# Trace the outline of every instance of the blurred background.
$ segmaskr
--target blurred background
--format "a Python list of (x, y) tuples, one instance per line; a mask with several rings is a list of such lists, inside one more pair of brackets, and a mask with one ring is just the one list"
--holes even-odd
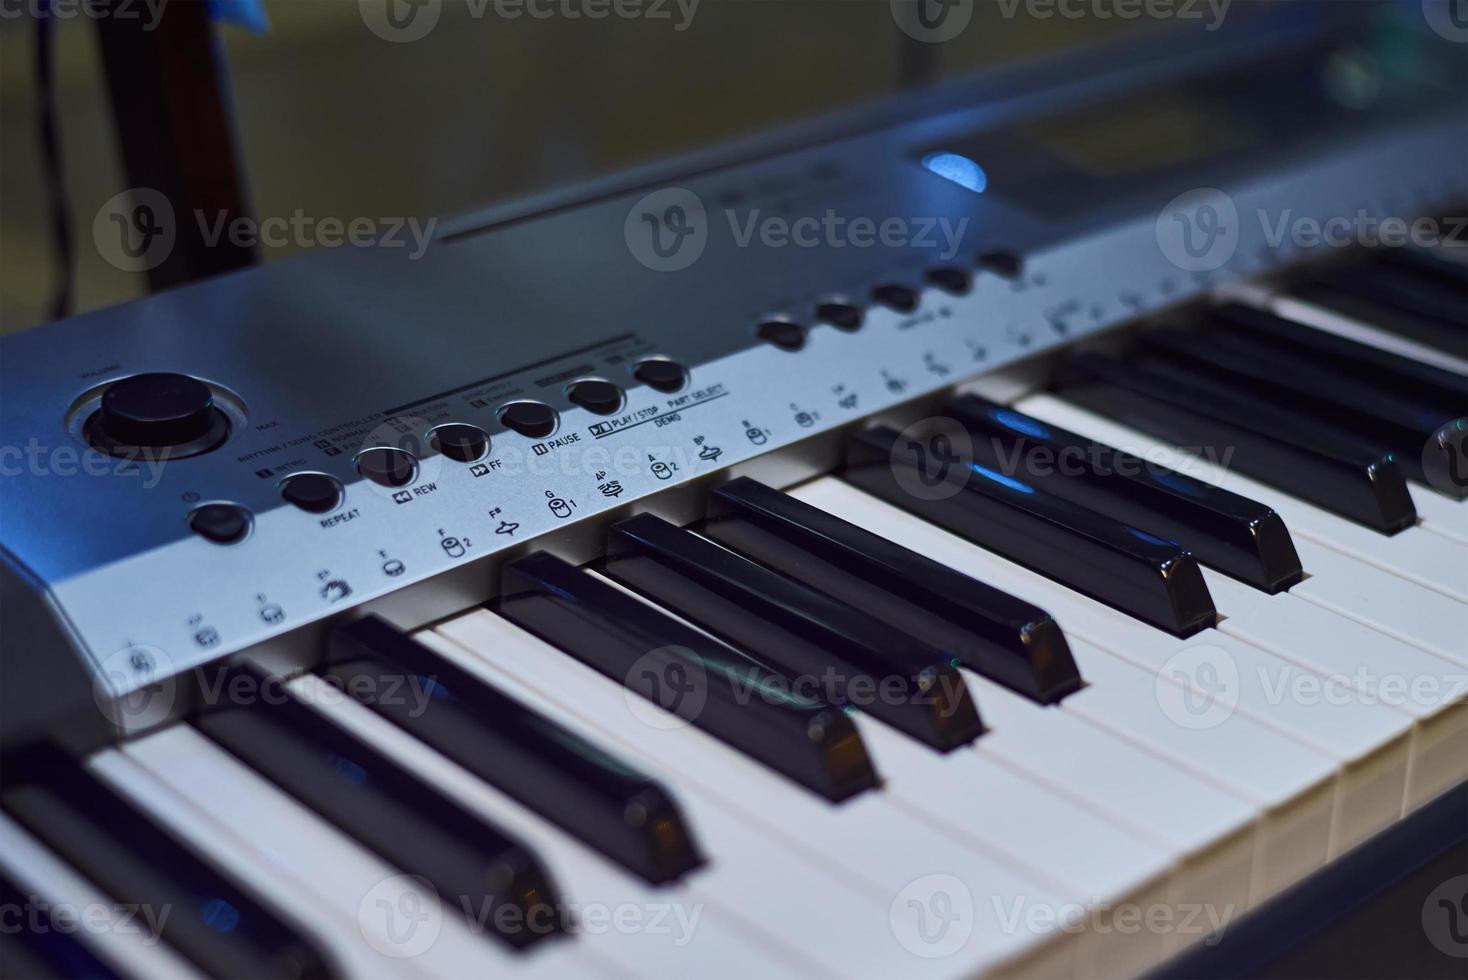
[[(257, 218), (275, 215), (448, 217), (490, 203), (615, 170), (981, 67), (1006, 63), (1124, 26), (1121, 22), (1001, 21), (995, 0), (981, 0), (966, 31), (945, 45), (918, 45), (896, 29), (887, 0), (700, 0), (690, 18), (671, 0), (667, 19), (503, 19), (468, 0), (443, 0), (440, 18), (426, 37), (408, 44), (386, 41), (368, 28), (359, 0), (265, 0), (265, 31), (225, 22), (215, 28), (232, 84), (237, 144), (249, 203)], [(0, 331), (16, 330), (46, 319), (55, 270), (36, 121), (34, 18), (11, 15), (0, 23)], [(77, 247), (73, 310), (80, 312), (143, 294), (145, 277), (113, 268), (90, 242), (91, 219), (109, 198), (128, 187), (115, 139), (95, 25), (80, 15), (55, 21), (55, 95)], [(298, 248), (262, 246), (262, 260), (274, 261)], [(4, 0), (10, 13), (32, 9), (38, 0)]]
[[(147, 15), (150, 4), (210, 4), (216, 50), (226, 73), (245, 203), (257, 219), (304, 213), (313, 218), (451, 217), (470, 210), (979, 70), (1012, 64), (1125, 32), (1204, 29), (1221, 2), (1231, 28), (1272, 0), (1187, 0), (1201, 21), (1005, 16), (1016, 0), (952, 0), (972, 6), (972, 19), (956, 38), (922, 44), (898, 29), (890, 0), (659, 0), (666, 18), (503, 18), (489, 0), (114, 0)], [(71, 309), (80, 313), (143, 294), (146, 276), (114, 267), (98, 252), (90, 229), (107, 201), (128, 187), (100, 58), (97, 24), (75, 10), (88, 0), (0, 0), (0, 333), (46, 320), (57, 273), (38, 124), (35, 10), (49, 2), (73, 13), (53, 19), (53, 93), (76, 248)], [(382, 37), (382, 11), (415, 2), (432, 5), (438, 17), (426, 35), (407, 44)], [(300, 244), (262, 245), (261, 261), (275, 261), (301, 249)], [(1322, 3), (1389, 4), (1392, 0), (1282, 0), (1301, 7)], [(555, 10), (579, 9), (587, 0), (537, 0)]]

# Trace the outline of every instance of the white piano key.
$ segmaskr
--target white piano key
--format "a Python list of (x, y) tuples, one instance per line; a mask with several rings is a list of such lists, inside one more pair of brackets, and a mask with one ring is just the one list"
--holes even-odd
[(1468, 543), (1468, 500), (1456, 500), (1417, 484), (1409, 484), (1409, 489), (1423, 528), (1462, 543)]
[[(636, 976), (763, 977), (810, 976), (795, 964), (777, 960), (765, 951), (773, 938), (752, 930), (745, 935), (729, 927), (731, 916), (718, 895), (681, 883), (655, 888), (617, 868), (599, 854), (362, 705), (334, 696), (326, 682), (309, 673), (293, 680), (289, 686), (316, 709), (454, 797), (461, 804), (523, 841), (546, 865), (572, 915), (577, 940)], [(649, 923), (649, 927), (610, 928), (623, 923)]]
[[(1225, 616), (1221, 630), (1333, 680), (1318, 696), (1329, 701), (1344, 694), (1346, 685), (1364, 700), (1391, 708), (1414, 719), (1405, 806), (1412, 808), (1468, 777), (1468, 668), (1419, 649), (1290, 594), (1270, 596), (1215, 573), (1204, 572)], [(1340, 841), (1345, 847), (1362, 840), (1366, 828)]]
[[(162, 916), (166, 910), (124, 909), (6, 814), (0, 812), (0, 865), (18, 888), (48, 906), (34, 911), (38, 918), (61, 906), (76, 917), (76, 926), (69, 934), (120, 975), (173, 980), (203, 980), (193, 965), (159, 939), (150, 936), (144, 915)], [(20, 914), (33, 914), (28, 908)]]
[[(955, 841), (947, 840), (878, 793), (868, 793), (833, 807), (708, 735), (668, 714), (666, 728), (642, 720), (661, 715), (660, 709), (637, 698), (635, 713), (621, 687), (492, 612), (482, 609), (438, 625), (436, 634), (418, 633), (419, 639), (472, 670), (475, 656), (485, 661), (479, 672), (524, 700), (552, 705), (557, 719), (640, 760), (643, 768), (663, 779), (676, 793), (714, 861), (709, 890), (740, 894), (739, 907), (766, 914), (760, 927), (790, 935), (792, 940), (821, 950), (829, 968), (844, 975), (891, 971), (906, 976), (982, 972), (1040, 957), (1047, 975), (1073, 972), (1076, 943), (1055, 924), (1023, 917), (1014, 923), (1005, 918), (1010, 909), (1038, 908), (1056, 914), (1080, 914), (1039, 883), (1028, 881)], [(934, 874), (956, 877), (972, 897), (972, 926), (961, 953), (929, 961), (902, 948), (888, 922), (892, 905), (934, 881)], [(715, 876), (749, 871), (756, 863), (740, 856), (762, 852), (762, 871), (736, 887)], [(780, 877), (770, 878), (772, 844), (782, 849)], [(824, 922), (810, 920), (812, 903), (826, 916)], [(791, 864), (798, 857), (810, 862), (805, 870)]]
[(160, 825), (167, 827), (205, 855), (224, 872), (247, 887), (266, 902), (291, 917), (294, 926), (313, 941), (352, 977), (383, 978), (398, 976), (423, 979), (431, 976), (407, 960), (389, 958), (365, 943), (353, 920), (329, 913), (322, 905), (304, 898), (292, 881), (260, 863), (255, 855), (240, 848), (238, 842), (201, 807), (197, 799), (188, 799), (160, 781), (138, 762), (113, 748), (92, 755), (87, 764), (95, 774), (140, 806)]
[[(1227, 712), (1199, 712), (1198, 724), (1237, 710), (1286, 739), (1300, 742), (1342, 763), (1330, 839), (1347, 842), (1396, 822), (1405, 796), (1411, 745), (1411, 718), (1387, 708), (1348, 697), (1341, 703), (1280, 696), (1280, 692), (1319, 677), (1215, 630), (1181, 640), (993, 554), (830, 477), (792, 491), (795, 496), (866, 528), (872, 528), (927, 556), (1050, 611), (1069, 637), (1080, 637), (1150, 673), (1189, 682), (1199, 699), (1217, 696), (1209, 682), (1223, 685)], [(1278, 815), (1287, 827), (1296, 817), (1287, 809)]]
[[(1348, 616), (1452, 660), (1465, 655), (1461, 626), (1466, 606), (1442, 594), (1420, 587), (1413, 576), (1405, 576), (1343, 551), (1329, 539), (1365, 540), (1369, 544), (1407, 537), (1424, 538), (1423, 528), (1412, 528), (1393, 538), (1386, 538), (1258, 483), (1147, 436), (1059, 398), (1045, 394), (1028, 397), (1019, 405), (1023, 410), (1074, 428), (1107, 444), (1128, 446), (1146, 457), (1276, 507), (1288, 524), (1309, 578), (1292, 589), (1290, 594), (1321, 602)], [(1425, 535), (1439, 549), (1445, 546), (1441, 535)], [(1352, 588), (1358, 582), (1370, 582), (1370, 589)]]
[[(456, 908), (442, 906), (436, 894), (414, 887), (412, 880), (340, 832), (191, 727), (178, 725), (129, 742), (120, 751), (185, 800), (191, 800), (231, 838), (233, 849), (267, 874), (279, 876), (288, 888), (360, 934), (372, 949), (409, 964), (411, 969), (433, 977), (452, 978), (493, 974), (546, 978), (611, 977), (622, 975), (571, 940), (550, 942), (520, 957), (487, 934), (475, 935)], [(427, 918), (404, 921), (398, 910), (422, 910)]]
[(1093, 919), (1077, 950), (1081, 976), (1136, 975), (1163, 959), (1167, 949), (1162, 932), (1117, 930), (1111, 907), (1124, 906), (1152, 914), (1163, 908), (1175, 914), (1180, 888), (1177, 863), (1167, 849), (1119, 825), (1097, 819), (1094, 811), (975, 752), (938, 754), (868, 717), (856, 719), (874, 762), (894, 800), (950, 835), (972, 839), (997, 861), (1015, 863), (1046, 881), (1055, 891), (1093, 909)]

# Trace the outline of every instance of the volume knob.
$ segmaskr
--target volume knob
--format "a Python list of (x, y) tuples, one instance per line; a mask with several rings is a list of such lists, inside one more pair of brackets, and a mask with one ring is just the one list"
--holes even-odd
[(129, 450), (142, 449), (177, 448), (190, 455), (210, 449), (222, 442), (229, 432), (228, 418), (215, 406), (213, 393), (208, 385), (189, 375), (153, 371), (118, 380), (104, 391), (98, 411), (92, 420), (89, 433), (94, 444), (116, 455), (133, 455)]

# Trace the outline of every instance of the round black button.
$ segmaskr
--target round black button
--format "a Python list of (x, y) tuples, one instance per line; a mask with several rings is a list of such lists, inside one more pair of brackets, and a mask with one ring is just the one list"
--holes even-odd
[(850, 304), (842, 302), (827, 302), (819, 305), (816, 309), (816, 315), (818, 319), (831, 324), (843, 330), (854, 331), (860, 327), (863, 319), (863, 314), (860, 309)]
[(929, 268), (925, 274), (927, 282), (957, 296), (970, 291), (972, 278), (966, 270), (952, 266)]
[(211, 541), (221, 544), (233, 544), (243, 539), (249, 532), (252, 521), (251, 512), (236, 504), (212, 503), (198, 507), (189, 513), (188, 522), (191, 529)]
[(638, 363), (633, 373), (636, 379), (658, 391), (669, 393), (675, 392), (685, 385), (688, 375), (686, 369), (680, 364), (666, 359), (654, 358)]
[(550, 407), (538, 402), (516, 402), (504, 407), (500, 414), (500, 420), (507, 428), (531, 438), (540, 438), (548, 435), (555, 430), (556, 414)]
[(873, 300), (898, 312), (906, 313), (914, 311), (918, 304), (918, 293), (910, 287), (896, 283), (886, 283), (874, 287), (872, 291)]
[(600, 380), (586, 380), (573, 383), (568, 391), (568, 396), (572, 402), (597, 414), (608, 415), (617, 411), (622, 402), (622, 392), (615, 384)]
[(1023, 261), (1020, 256), (1011, 251), (1003, 249), (996, 249), (982, 253), (978, 258), (977, 263), (979, 267), (995, 273), (1006, 279), (1015, 279), (1023, 272)]
[(160, 447), (181, 445), (207, 437), (217, 421), (212, 392), (207, 385), (192, 377), (171, 373), (144, 373), (119, 380), (106, 389), (101, 398), (99, 424), (105, 435), (118, 444), (140, 447)]
[(793, 351), (801, 349), (805, 342), (805, 329), (799, 324), (784, 320), (768, 320), (758, 326), (758, 337), (782, 349)]
[(487, 453), (490, 443), (489, 435), (477, 426), (461, 423), (448, 423), (437, 427), (430, 433), (430, 442), (433, 448), (443, 455), (458, 462), (467, 463), (474, 462), (480, 459)]
[(365, 478), (377, 484), (389, 487), (401, 487), (412, 481), (416, 473), (417, 465), (416, 458), (407, 451), (391, 447), (375, 447), (361, 451), (356, 458), (357, 471)]
[(334, 477), (320, 473), (296, 473), (286, 477), (280, 484), (280, 491), (283, 499), (301, 509), (313, 513), (325, 513), (339, 506), (343, 498), (343, 487)]

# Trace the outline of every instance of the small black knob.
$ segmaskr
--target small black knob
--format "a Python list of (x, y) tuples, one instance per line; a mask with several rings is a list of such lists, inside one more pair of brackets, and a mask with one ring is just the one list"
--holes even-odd
[(617, 411), (622, 401), (622, 392), (617, 386), (609, 382), (594, 379), (573, 383), (568, 392), (568, 396), (572, 402), (597, 414), (609, 415)]
[(909, 313), (916, 309), (918, 302), (918, 293), (910, 287), (897, 283), (885, 283), (874, 287), (872, 291), (872, 297), (874, 301), (902, 313)]
[(361, 451), (356, 458), (357, 471), (365, 478), (380, 485), (390, 487), (401, 487), (412, 481), (417, 471), (417, 460), (412, 454), (404, 450), (392, 447), (375, 447)]
[(343, 497), (343, 488), (335, 478), (323, 473), (296, 473), (288, 476), (280, 483), (281, 497), (298, 508), (311, 513), (326, 513), (339, 506)]
[(959, 295), (966, 294), (971, 289), (972, 279), (968, 271), (954, 266), (943, 266), (929, 269), (925, 274), (926, 281), (952, 294)]
[(188, 522), (192, 530), (209, 540), (221, 544), (233, 544), (243, 539), (249, 532), (252, 521), (251, 513), (239, 505), (224, 503), (211, 503), (199, 507), (190, 512)]
[(126, 446), (153, 447), (178, 446), (208, 437), (216, 422), (213, 395), (209, 387), (199, 380), (182, 374), (156, 372), (135, 375), (115, 382), (102, 395), (99, 419), (100, 428), (115, 443)]
[(489, 435), (478, 426), (462, 423), (449, 423), (437, 427), (430, 433), (430, 442), (433, 448), (443, 455), (458, 462), (469, 463), (479, 460), (487, 453), (490, 443)]
[(501, 410), (500, 420), (507, 428), (531, 438), (542, 438), (554, 431), (556, 423), (556, 414), (550, 407), (541, 403), (527, 401), (511, 403)]
[(805, 342), (805, 328), (799, 324), (785, 320), (768, 320), (758, 326), (758, 337), (782, 349), (792, 351), (801, 349)]
[(853, 331), (859, 328), (863, 320), (863, 311), (857, 307), (847, 303), (834, 301), (820, 304), (815, 311), (817, 319), (831, 324), (843, 330)]
[(655, 358), (638, 362), (633, 373), (636, 379), (656, 390), (667, 393), (676, 392), (686, 384), (689, 372), (680, 364), (663, 358)]

